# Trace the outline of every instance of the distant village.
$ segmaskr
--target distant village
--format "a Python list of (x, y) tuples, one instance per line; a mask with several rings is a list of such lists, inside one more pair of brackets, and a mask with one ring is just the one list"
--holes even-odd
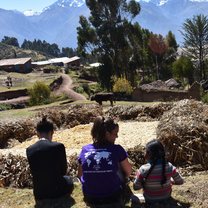
[(35, 69), (50, 65), (66, 67), (79, 67), (80, 65), (80, 57), (76, 56), (69, 58), (67, 57), (55, 58), (44, 61), (32, 62), (31, 58), (30, 57), (26, 58), (20, 58), (4, 59), (0, 60), (0, 70), (3, 70), (7, 72), (29, 73), (34, 69)]

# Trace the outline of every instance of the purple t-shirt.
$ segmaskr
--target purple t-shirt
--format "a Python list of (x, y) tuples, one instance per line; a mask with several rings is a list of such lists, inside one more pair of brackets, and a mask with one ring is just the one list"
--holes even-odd
[(83, 193), (89, 196), (98, 197), (102, 197), (109, 196), (114, 193), (120, 189), (122, 183), (117, 173), (119, 167), (119, 163), (127, 158), (127, 154), (123, 147), (119, 145), (109, 145), (105, 147), (97, 147), (92, 144), (88, 144), (82, 148), (82, 150), (79, 156), (79, 162), (82, 166), (83, 174), (81, 178)]

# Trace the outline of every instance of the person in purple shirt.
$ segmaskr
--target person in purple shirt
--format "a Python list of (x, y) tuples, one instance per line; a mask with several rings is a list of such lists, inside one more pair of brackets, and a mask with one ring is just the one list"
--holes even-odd
[(118, 136), (119, 127), (117, 123), (115, 123), (113, 119), (109, 118), (106, 119), (100, 116), (95, 119), (91, 132), (93, 143), (87, 145), (82, 148), (78, 161), (79, 161), (78, 176), (81, 180), (84, 197), (84, 201), (89, 205), (95, 206), (100, 205), (115, 204), (115, 207), (122, 207), (122, 190), (124, 182), (118, 171), (122, 171), (122, 173), (125, 177), (129, 177), (131, 173), (131, 164), (129, 163), (127, 154), (123, 147), (119, 145), (114, 144), (116, 139)]

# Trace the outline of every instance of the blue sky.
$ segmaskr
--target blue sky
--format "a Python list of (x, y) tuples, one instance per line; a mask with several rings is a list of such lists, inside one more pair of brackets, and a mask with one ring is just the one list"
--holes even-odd
[(23, 11), (33, 9), (31, 10), (37, 11), (41, 11), (43, 8), (48, 6), (57, 1), (55, 0), (0, 0), (0, 8), (10, 10), (14, 10)]

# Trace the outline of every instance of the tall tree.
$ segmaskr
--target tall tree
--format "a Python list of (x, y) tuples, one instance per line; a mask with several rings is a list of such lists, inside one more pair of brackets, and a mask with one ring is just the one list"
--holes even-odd
[(178, 78), (176, 79), (181, 79), (183, 81), (184, 78), (188, 79), (188, 81), (190, 85), (193, 84), (193, 74), (194, 68), (193, 64), (189, 58), (184, 56), (181, 56), (180, 58), (176, 60), (173, 64), (173, 73), (174, 77)]
[(77, 55), (77, 53), (75, 49), (67, 47), (64, 48), (63, 46), (62, 49), (61, 56), (63, 57), (67, 56), (65, 57), (72, 57), (76, 55)]
[(164, 57), (163, 62), (162, 74), (164, 79), (168, 79), (172, 77), (172, 65), (176, 60), (178, 53), (178, 45), (174, 34), (170, 31), (169, 31), (165, 38), (165, 43), (166, 41), (167, 47), (168, 47)]
[(19, 44), (17, 38), (13, 37), (4, 36), (4, 37), (1, 42), (7, 44), (7, 45), (11, 45), (17, 47), (19, 47)]
[(206, 73), (205, 72), (205, 66), (204, 68), (205, 59), (208, 54), (208, 20), (207, 16), (201, 14), (196, 16), (195, 17), (194, 15), (192, 19), (187, 18), (183, 25), (183, 29), (181, 32), (184, 38), (184, 42), (183, 47), (185, 52), (190, 58), (192, 60), (195, 62), (199, 73), (196, 74), (199, 76), (199, 79), (206, 79), (207, 77)]
[(162, 35), (152, 35), (149, 40), (149, 46), (152, 51), (155, 55), (156, 71), (157, 79), (161, 78), (160, 77), (160, 72), (161, 64), (163, 60), (163, 56), (167, 50), (168, 48), (168, 47)]
[(60, 49), (59, 49), (57, 44), (54, 43), (52, 44), (47, 43), (45, 40), (42, 41), (38, 39), (39, 40), (34, 39), (34, 41), (30, 41), (25, 39), (22, 44), (21, 47), (21, 48), (26, 49), (34, 50), (38, 51), (43, 52), (52, 56), (57, 57), (60, 55)]
[(140, 5), (134, 0), (126, 1), (128, 0), (86, 0), (86, 4), (90, 10), (91, 14), (88, 20), (82, 16), (80, 18), (80, 25), (77, 29), (78, 33), (78, 47), (79, 51), (83, 54), (90, 52), (96, 55), (102, 64), (101, 70), (100, 72), (101, 84), (107, 88), (111, 88), (111, 77), (114, 75), (118, 77), (123, 76), (127, 77), (128, 71), (129, 65), (128, 65), (131, 55), (129, 44), (130, 29), (131, 22), (134, 18), (140, 11)]

